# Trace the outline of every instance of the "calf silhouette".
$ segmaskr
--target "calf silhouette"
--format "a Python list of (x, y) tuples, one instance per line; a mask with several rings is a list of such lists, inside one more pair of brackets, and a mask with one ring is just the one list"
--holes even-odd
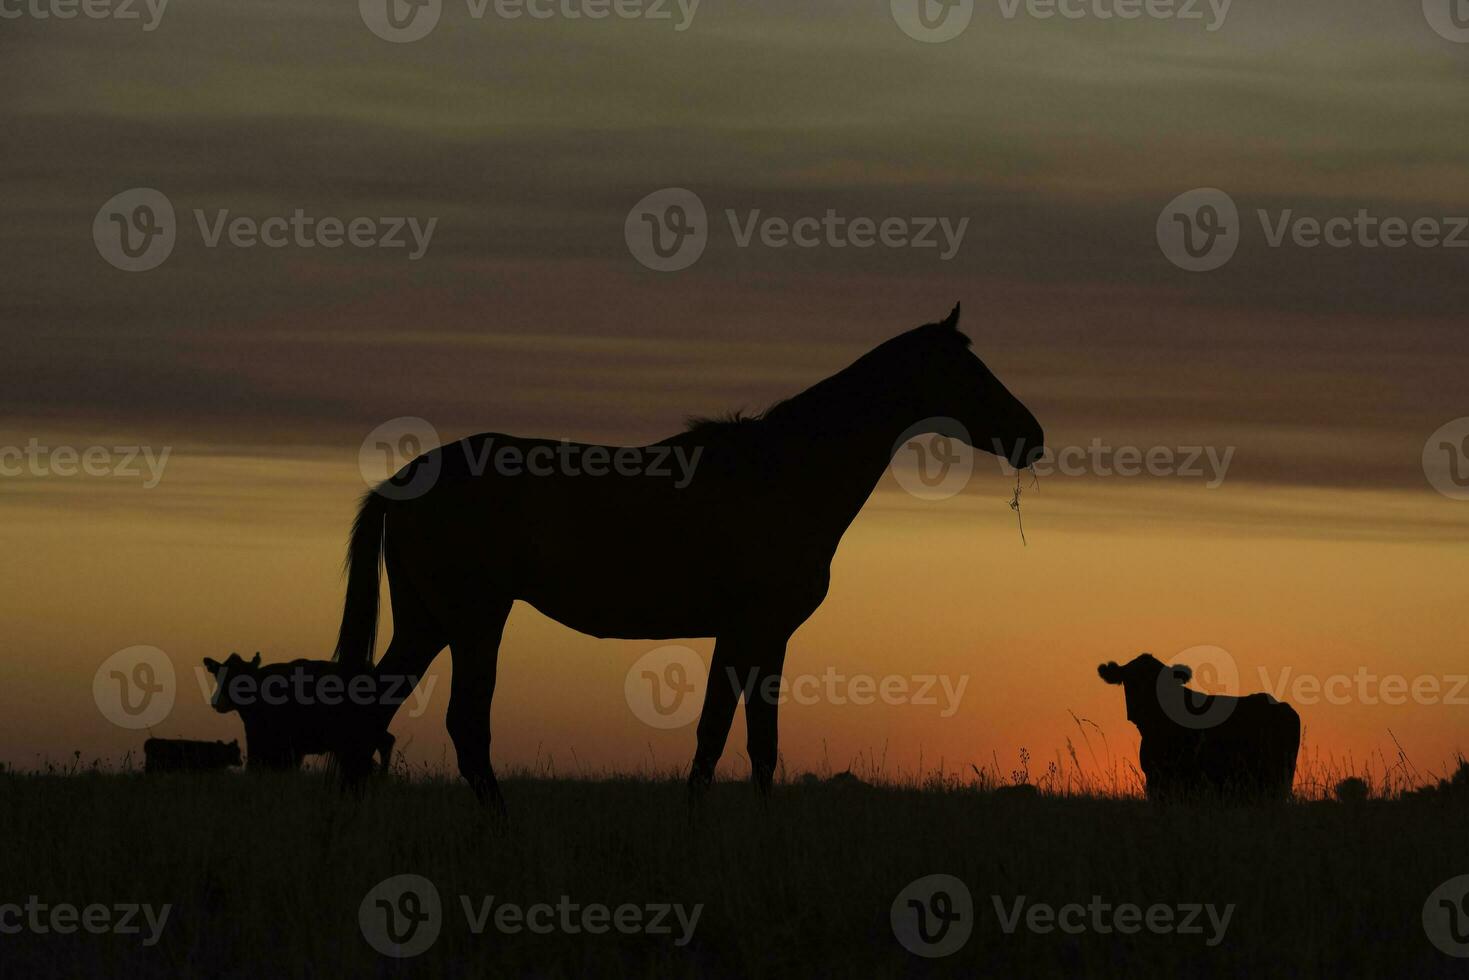
[(145, 762), (145, 772), (207, 771), (218, 770), (241, 765), (242, 761), (238, 742), (206, 741), (175, 739), (149, 738), (144, 742)]
[[(298, 769), (306, 754), (340, 753), (354, 746), (357, 735), (344, 720), (353, 705), (377, 700), (377, 682), (372, 676), (354, 672), (337, 662), (302, 659), (262, 666), (258, 652), (249, 662), (233, 652), (224, 662), (205, 657), (204, 664), (217, 681), (213, 704), (218, 713), (238, 712), (244, 724), (249, 769)], [(380, 756), (381, 769), (387, 772), (395, 740), (385, 727), (370, 734), (370, 748)]]
[(1140, 759), (1149, 800), (1159, 800), (1210, 796), (1284, 800), (1290, 797), (1300, 740), (1300, 721), (1295, 709), (1264, 693), (1240, 697), (1204, 694), (1184, 687), (1193, 674), (1186, 665), (1166, 665), (1145, 652), (1124, 666), (1112, 661), (1097, 667), (1102, 680), (1124, 687), (1127, 716), (1141, 734)]

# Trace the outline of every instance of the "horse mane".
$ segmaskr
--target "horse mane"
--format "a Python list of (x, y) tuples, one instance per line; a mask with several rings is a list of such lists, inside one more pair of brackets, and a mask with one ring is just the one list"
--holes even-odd
[(691, 416), (686, 419), (686, 432), (708, 436), (728, 435), (752, 431), (767, 421), (777, 420), (791, 404), (805, 395), (862, 371), (886, 367), (922, 348), (945, 346), (967, 349), (972, 348), (972, 339), (950, 322), (925, 324), (905, 332), (882, 343), (836, 374), (795, 395), (776, 401), (763, 410), (752, 413), (739, 409), (716, 416)]
[(790, 400), (786, 398), (778, 401), (757, 412), (748, 412), (743, 409), (738, 409), (716, 416), (691, 416), (686, 419), (686, 432), (698, 434), (708, 434), (729, 433), (737, 430), (744, 431), (759, 425)]

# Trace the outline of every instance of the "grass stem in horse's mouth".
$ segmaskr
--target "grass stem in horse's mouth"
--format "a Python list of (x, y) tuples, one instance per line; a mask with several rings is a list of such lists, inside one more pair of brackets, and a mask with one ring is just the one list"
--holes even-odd
[[(1017, 522), (1023, 546), (1028, 546), (1023, 527), (1023, 518), (1021, 514), (1021, 507), (1020, 500), (1023, 489), (1021, 483), (1021, 471), (1017, 469), (1015, 486), (1009, 506), (1017, 514)], [(1038, 475), (1032, 470), (1033, 482), (1032, 487), (1038, 487)]]

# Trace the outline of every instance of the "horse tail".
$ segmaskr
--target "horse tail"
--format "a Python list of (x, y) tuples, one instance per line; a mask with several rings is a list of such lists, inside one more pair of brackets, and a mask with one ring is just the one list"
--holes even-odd
[(343, 613), (333, 659), (354, 672), (364, 672), (372, 668), (379, 614), (380, 581), (388, 500), (375, 491), (369, 491), (363, 497), (351, 530), (345, 564), (347, 581)]

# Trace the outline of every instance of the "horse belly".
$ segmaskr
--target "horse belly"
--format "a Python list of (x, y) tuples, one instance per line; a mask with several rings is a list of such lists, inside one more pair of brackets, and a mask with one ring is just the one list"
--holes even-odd
[(570, 628), (601, 638), (660, 639), (716, 635), (724, 618), (715, 596), (698, 581), (672, 581), (663, 575), (630, 574), (593, 576), (584, 573), (564, 576), (543, 587), (527, 589), (520, 597), (545, 615)]

